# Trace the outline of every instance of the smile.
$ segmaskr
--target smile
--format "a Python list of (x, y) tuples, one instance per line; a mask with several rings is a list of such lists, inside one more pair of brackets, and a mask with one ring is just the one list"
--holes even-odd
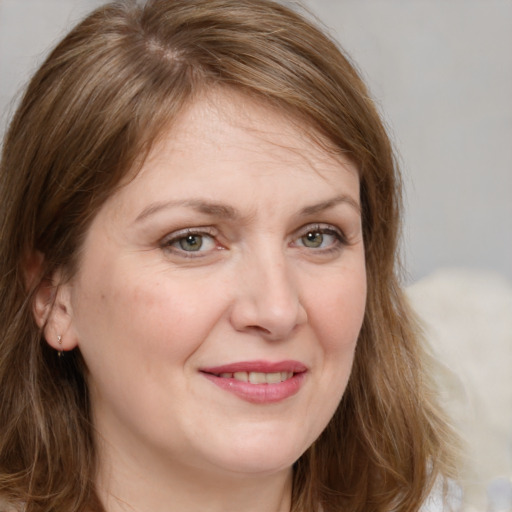
[(259, 372), (252, 372), (243, 371), (231, 373), (227, 372), (220, 373), (217, 377), (224, 378), (231, 378), (243, 382), (248, 382), (252, 384), (274, 384), (283, 382), (293, 377), (294, 373), (292, 372), (273, 372), (269, 373)]
[(263, 404), (279, 402), (298, 393), (307, 375), (307, 367), (301, 363), (294, 361), (284, 361), (276, 363), (271, 363), (260, 361), (254, 361), (230, 364), (219, 367), (202, 369), (201, 373), (211, 382), (221, 389), (235, 395), (240, 398), (251, 403)]

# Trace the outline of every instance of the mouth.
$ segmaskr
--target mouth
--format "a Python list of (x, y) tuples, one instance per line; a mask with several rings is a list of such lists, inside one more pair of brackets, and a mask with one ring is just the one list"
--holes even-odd
[(277, 384), (290, 379), (294, 376), (294, 372), (272, 372), (268, 373), (262, 372), (254, 372), (241, 371), (237, 372), (224, 372), (217, 374), (211, 374), (221, 378), (230, 379), (234, 379), (241, 382), (248, 382), (252, 384)]
[(200, 369), (200, 372), (211, 382), (223, 390), (227, 391), (248, 402), (260, 404), (278, 402), (290, 397), (297, 393), (300, 389), (307, 373), (307, 367), (296, 361), (284, 361), (276, 363), (271, 363), (259, 361), (237, 363), (211, 368)]

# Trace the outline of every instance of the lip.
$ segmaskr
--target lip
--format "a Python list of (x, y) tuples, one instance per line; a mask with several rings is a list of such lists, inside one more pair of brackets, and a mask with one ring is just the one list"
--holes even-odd
[(272, 362), (261, 360), (256, 360), (254, 361), (245, 361), (232, 363), (220, 366), (201, 368), (201, 371), (207, 373), (211, 374), (232, 373), (245, 371), (248, 372), (261, 372), (265, 373), (280, 372), (285, 372), (302, 373), (307, 371), (307, 367), (303, 364), (297, 361), (291, 360)]
[[(260, 361), (247, 361), (232, 363), (215, 367), (201, 368), (200, 372), (211, 382), (220, 388), (233, 394), (250, 403), (262, 404), (279, 402), (296, 394), (300, 389), (303, 383), (308, 369), (305, 365), (297, 361), (289, 360), (276, 362)], [(258, 372), (265, 373), (284, 372), (293, 373), (292, 377), (278, 383), (253, 384), (228, 377), (221, 377), (220, 374), (233, 373), (236, 372)]]

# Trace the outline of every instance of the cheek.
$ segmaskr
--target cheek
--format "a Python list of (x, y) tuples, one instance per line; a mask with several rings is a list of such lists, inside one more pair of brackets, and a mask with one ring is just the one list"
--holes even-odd
[(323, 358), (323, 385), (325, 389), (326, 396), (332, 396), (334, 406), (344, 393), (352, 368), (357, 341), (364, 317), (366, 302), (366, 274), (363, 264), (351, 268), (350, 272), (340, 273), (338, 279), (331, 279), (324, 287), (324, 292), (316, 297), (310, 320), (313, 328), (321, 345)]
[(312, 375), (313, 391), (311, 401), (307, 409), (309, 415), (303, 419), (305, 425), (309, 425), (307, 439), (309, 443), (313, 442), (327, 426), (335, 412), (345, 391), (351, 373), (358, 337), (364, 316), (366, 299), (366, 281), (364, 267), (358, 265), (351, 267), (350, 272), (331, 272), (329, 276), (317, 283), (319, 292), (311, 295), (308, 311), (308, 319), (313, 332), (317, 350)]
[(326, 350), (332, 351), (345, 350), (355, 346), (359, 332), (361, 328), (365, 312), (366, 302), (366, 275), (364, 267), (357, 267), (348, 272), (341, 274), (339, 278), (330, 280), (325, 283), (324, 292), (316, 295), (314, 299), (313, 314), (310, 320), (315, 323), (317, 328), (323, 334), (319, 337), (323, 342)]
[(126, 422), (133, 422), (133, 411), (140, 415), (153, 414), (161, 409), (162, 389), (185, 393), (182, 375), (188, 370), (187, 361), (201, 345), (211, 326), (214, 316), (204, 305), (194, 288), (183, 286), (179, 279), (164, 278), (157, 272), (152, 274), (139, 272), (136, 279), (125, 272), (110, 269), (88, 276), (76, 297), (76, 306), (79, 316), (76, 320), (78, 343), (88, 369), (88, 380), (96, 410), (101, 417), (110, 417), (112, 411)]
[(78, 339), (82, 352), (91, 359), (101, 358), (150, 365), (158, 360), (158, 356), (174, 359), (184, 359), (199, 346), (217, 319), (216, 305), (219, 301), (209, 300), (205, 288), (169, 275), (164, 271), (130, 272), (118, 268), (106, 268), (87, 274), (88, 278), (83, 280), (76, 298), (74, 309), (77, 313)]

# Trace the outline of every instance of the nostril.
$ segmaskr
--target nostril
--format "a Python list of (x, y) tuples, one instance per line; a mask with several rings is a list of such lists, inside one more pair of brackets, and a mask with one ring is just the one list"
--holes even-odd
[(270, 330), (261, 326), (257, 325), (251, 325), (247, 326), (247, 328), (248, 330), (260, 332), (265, 334), (266, 335), (270, 335), (272, 334)]

